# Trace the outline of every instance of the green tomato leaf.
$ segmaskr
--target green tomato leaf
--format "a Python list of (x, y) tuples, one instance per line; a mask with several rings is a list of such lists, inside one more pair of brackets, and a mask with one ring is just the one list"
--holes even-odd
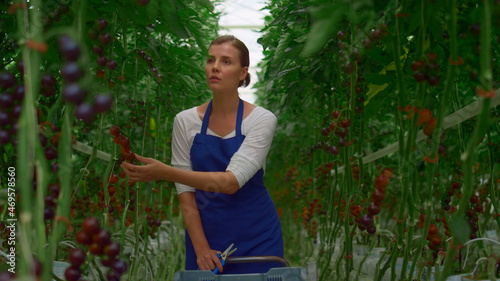
[(126, 57), (126, 55), (125, 50), (124, 50), (122, 45), (120, 44), (114, 44), (114, 50), (116, 53), (117, 54), (122, 57)]
[(302, 54), (303, 57), (307, 57), (312, 55), (318, 52), (324, 45), (327, 41), (330, 36), (335, 33), (338, 24), (342, 18), (344, 13), (344, 6), (339, 4), (334, 6), (326, 7), (318, 7), (311, 12), (316, 19), (316, 21), (313, 25), (310, 32)]
[(194, 38), (198, 46), (201, 50), (202, 54), (208, 54), (208, 48), (207, 44), (202, 40), (206, 38), (206, 33), (203, 29), (203, 24), (197, 20), (193, 19), (186, 23), (187, 28), (194, 36)]
[(374, 84), (381, 85), (387, 83), (391, 83), (392, 81), (393, 80), (386, 75), (380, 74), (370, 73), (364, 75), (364, 79), (368, 82)]
[(391, 57), (385, 52), (380, 48), (371, 48), (373, 49), (365, 50), (365, 56), (369, 57), (371, 61), (379, 65), (387, 65), (393, 61), (393, 58)]
[(273, 58), (274, 61), (281, 61), (282, 59), (282, 57), (289, 45), (289, 43), (291, 40), (291, 35), (290, 33), (286, 33), (285, 35), (281, 37), (277, 47), (276, 48), (275, 54)]
[(214, 5), (212, 4), (210, 0), (195, 0), (196, 3), (201, 6), (207, 8), (211, 13), (214, 9)]
[(294, 59), (299, 55), (301, 51), (303, 46), (302, 44), (298, 44), (295, 42), (290, 42), (289, 46), (288, 47), (285, 51), (285, 54), (287, 58)]
[(187, 30), (180, 17), (174, 1), (172, 0), (167, 0), (169, 1), (164, 1), (162, 7), (164, 15), (167, 20), (167, 24), (171, 32), (175, 35), (181, 38), (186, 38), (190, 37), (189, 33)]
[(284, 70), (279, 72), (276, 78), (280, 78), (285, 75), (300, 68), (302, 66), (295, 66), (295, 67)]
[(187, 75), (182, 75), (180, 76), (182, 80), (187, 86), (189, 91), (192, 92), (196, 92), (198, 91), (196, 87), (195, 81), (189, 76)]
[(157, 17), (159, 11), (160, 1), (158, 0), (151, 0), (147, 6), (146, 5), (148, 15), (148, 19), (149, 23), (153, 23), (154, 21)]
[(185, 67), (187, 68), (185, 69), (191, 69), (188, 71), (192, 71), (196, 73), (203, 73), (204, 71), (204, 69), (201, 64), (196, 61), (181, 61), (180, 63)]

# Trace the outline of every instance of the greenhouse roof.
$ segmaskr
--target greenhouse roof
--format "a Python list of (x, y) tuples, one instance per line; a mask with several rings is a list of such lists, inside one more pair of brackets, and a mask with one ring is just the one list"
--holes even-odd
[(253, 103), (255, 99), (253, 86), (256, 81), (257, 75), (256, 73), (261, 69), (256, 66), (263, 57), (261, 45), (257, 43), (257, 39), (261, 36), (260, 30), (264, 25), (264, 17), (268, 14), (268, 10), (260, 10), (266, 5), (264, 0), (233, 0), (231, 1), (225, 1), (219, 5), (218, 9), (223, 12), (223, 14), (219, 22), (221, 29), (220, 34), (231, 34), (237, 37), (246, 44), (250, 52), (250, 72), (252, 79), (251, 84), (246, 88), (239, 89), (241, 98), (245, 100)]

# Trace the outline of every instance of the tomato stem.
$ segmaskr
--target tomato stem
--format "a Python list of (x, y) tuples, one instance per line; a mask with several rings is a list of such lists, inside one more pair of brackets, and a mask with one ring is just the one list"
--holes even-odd
[[(474, 167), (473, 169), (474, 152), (489, 125), (491, 98), (480, 97), (481, 103), (481, 110), (478, 116), (477, 122), (471, 138), (470, 138), (465, 151), (461, 156), (463, 165), (464, 183), (462, 197), (459, 203), (458, 211), (455, 215), (456, 218), (464, 217), (465, 212), (469, 203), (469, 200), (473, 192), (474, 184), (473, 179)], [(491, 41), (491, 15), (490, 0), (484, 0), (482, 6), (482, 20), (480, 38), (481, 53), (480, 54), (480, 67), (483, 87), (487, 90), (491, 90), (492, 81), (490, 60), (491, 61), (490, 47)], [(443, 281), (450, 275), (451, 267), (456, 250), (449, 246), (447, 251), (447, 255), (444, 266), (444, 271), (439, 280)], [(456, 233), (452, 233), (453, 237), (456, 237)]]

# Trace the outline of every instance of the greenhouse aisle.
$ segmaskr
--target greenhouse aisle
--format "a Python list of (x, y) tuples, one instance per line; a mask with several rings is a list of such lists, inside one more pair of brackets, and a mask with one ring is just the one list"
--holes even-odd
[(263, 58), (263, 51), (262, 46), (256, 41), (261, 35), (260, 31), (264, 26), (264, 17), (269, 14), (267, 10), (263, 10), (267, 1), (261, 0), (254, 0), (250, 1), (238, 0), (233, 1), (225, 1), (220, 4), (220, 8), (222, 15), (219, 21), (220, 29), (219, 34), (232, 34), (244, 42), (248, 48), (250, 53), (250, 72), (252, 79), (251, 84), (245, 88), (239, 90), (241, 99), (254, 103), (256, 99), (253, 87), (258, 79), (257, 73), (260, 71), (259, 63)]

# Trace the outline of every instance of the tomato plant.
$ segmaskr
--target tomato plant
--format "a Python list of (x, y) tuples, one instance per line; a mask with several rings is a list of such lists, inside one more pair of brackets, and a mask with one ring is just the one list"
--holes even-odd
[[(410, 280), (417, 272), (417, 256), (431, 263), (444, 259), (444, 273), (435, 277), (441, 280), (454, 272), (470, 269), (471, 264), (455, 267), (452, 261), (464, 254), (460, 247), (448, 246), (452, 238), (458, 244), (473, 243), (490, 229), (499, 228), (498, 181), (499, 160), (496, 144), (500, 139), (498, 96), (499, 23), (500, 5), (499, 1), (447, 1), (439, 4), (435, 1), (397, 1), (381, 2), (367, 1), (270, 1), (267, 7), (271, 13), (259, 41), (264, 49), (265, 59), (257, 86), (259, 102), (279, 115), (280, 124), (268, 160), (275, 199), (284, 208), (282, 218), (290, 234), (285, 240), (307, 246), (299, 252), (290, 253), (290, 259), (303, 260), (319, 252), (317, 259), (322, 271), (320, 280), (354, 280), (344, 272), (362, 271), (363, 265), (353, 263), (352, 254), (357, 244), (386, 245), (389, 261), (368, 275), (379, 281), (386, 273), (396, 279), (396, 263), (402, 257), (401, 272), (397, 273), (404, 280)], [(311, 222), (319, 221), (318, 234), (307, 238), (295, 238), (296, 226), (291, 226), (296, 213), (313, 202), (323, 205), (326, 210), (315, 215), (307, 213), (307, 223), (301, 226), (308, 230)], [(331, 168), (323, 174), (315, 172), (330, 163)], [(481, 244), (477, 251), (491, 251)], [(279, 163), (290, 163), (291, 167)]]
[[(475, 260), (488, 257), (493, 248), (486, 242), (500, 226), (500, 134), (499, 117), (500, 2), (495, 0), (406, 1), (341, 0), (287, 1), (269, 0), (266, 9), (270, 12), (259, 40), (265, 57), (256, 87), (259, 104), (277, 114), (280, 122), (266, 164), (266, 182), (281, 216), (287, 260), (301, 267), (305, 261), (316, 260), (321, 270), (320, 280), (352, 280), (364, 270), (363, 263), (375, 257), (372, 251), (360, 259), (356, 252), (359, 246), (386, 247), (370, 275), (377, 281), (387, 275), (405, 280), (422, 277), (425, 266), (430, 280), (431, 265), (443, 263), (434, 278), (441, 281), (452, 274), (472, 271)], [(17, 243), (24, 247), (17, 257), (17, 277), (35, 276), (44, 281), (52, 277), (53, 260), (67, 262), (64, 279), (77, 281), (82, 275), (97, 280), (170, 280), (183, 266), (182, 222), (172, 182), (136, 183), (128, 179), (118, 165), (124, 160), (133, 161), (135, 153), (170, 163), (170, 136), (175, 113), (210, 99), (202, 65), (210, 40), (216, 36), (218, 15), (211, 0), (146, 0), (106, 1), (86, 0), (38, 1), (3, 1), (0, 5), (0, 55), (0, 172), (7, 175), (15, 168), (15, 208), (1, 197), (0, 219), (5, 222), (11, 214), (18, 220)], [(1, 251), (6, 252), (14, 230), (5, 223), (0, 224)], [(7, 270), (7, 263), (1, 263), (0, 271)], [(6, 271), (1, 278), (13, 278)], [(11, 187), (3, 181), (2, 190)]]
[[(67, 261), (69, 266), (61, 278), (76, 280), (81, 276), (102, 280), (136, 279), (146, 271), (148, 280), (172, 279), (175, 271), (182, 268), (182, 246), (172, 254), (159, 250), (155, 256), (173, 265), (171, 269), (145, 267), (145, 260), (154, 259), (144, 252), (152, 248), (151, 243), (160, 241), (165, 248), (165, 233), (171, 234), (170, 242), (180, 246), (177, 220), (178, 210), (172, 183), (137, 184), (128, 180), (118, 167), (122, 160), (133, 158), (133, 152), (169, 162), (172, 121), (175, 114), (186, 107), (196, 105), (209, 98), (210, 92), (203, 86), (204, 74), (202, 65), (210, 40), (216, 36), (218, 15), (212, 2), (203, 0), (183, 1), (108, 1), (105, 5), (95, 0), (70, 1), (3, 1), (0, 5), (1, 16), (0, 121), (0, 171), (3, 175), (13, 167), (17, 172), (15, 188), (16, 208), (11, 217), (17, 218), (17, 252), (16, 277), (21, 278), (30, 274), (34, 256), (40, 269), (35, 272), (41, 281), (52, 278), (53, 261)], [(2, 251), (7, 252), (10, 231), (1, 237)], [(0, 218), (4, 222), (10, 215), (2, 199)], [(2, 263), (1, 272), (9, 269)], [(27, 247), (21, 253), (19, 244)], [(146, 213), (145, 206), (154, 209)], [(100, 270), (101, 265), (110, 270)]]

